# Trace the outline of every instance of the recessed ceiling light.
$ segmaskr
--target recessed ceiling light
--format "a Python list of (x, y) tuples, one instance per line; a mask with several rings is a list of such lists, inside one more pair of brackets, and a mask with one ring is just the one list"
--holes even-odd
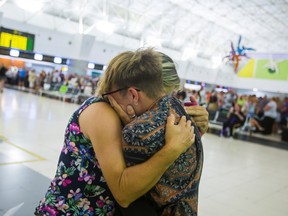
[(18, 51), (20, 50), (11, 49), (10, 52), (10, 56), (17, 57), (19, 57), (20, 52)]
[(36, 60), (42, 61), (43, 59), (43, 55), (41, 54), (35, 54), (34, 57), (35, 61)]
[(62, 58), (58, 57), (55, 57), (54, 59), (54, 63), (61, 64), (62, 62)]
[(95, 65), (94, 63), (88, 63), (88, 68), (90, 69), (94, 69)]

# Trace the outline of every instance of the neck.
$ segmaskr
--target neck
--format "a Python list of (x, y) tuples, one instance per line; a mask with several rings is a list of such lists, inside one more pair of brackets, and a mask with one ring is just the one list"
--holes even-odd
[(146, 110), (147, 111), (153, 107), (159, 100), (160, 99), (164, 96), (165, 96), (164, 92), (163, 94), (159, 95), (160, 96), (156, 98), (151, 100), (150, 105)]
[(165, 93), (160, 94), (157, 98), (149, 98), (147, 97), (143, 98), (142, 103), (142, 109), (140, 110), (141, 114), (147, 111), (153, 107), (157, 102), (158, 100), (164, 96), (165, 96)]

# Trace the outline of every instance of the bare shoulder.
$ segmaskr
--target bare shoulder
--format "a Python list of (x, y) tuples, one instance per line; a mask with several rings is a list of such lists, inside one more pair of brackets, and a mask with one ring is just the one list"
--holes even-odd
[(93, 104), (92, 104), (84, 110), (81, 114), (79, 118), (79, 122), (81, 130), (88, 138), (91, 138), (91, 134), (96, 134), (98, 130), (99, 131), (103, 131), (103, 129), (108, 129), (108, 127), (111, 131), (116, 125), (116, 131), (121, 125), (121, 123), (119, 118), (115, 111), (110, 107), (110, 105), (104, 102), (98, 102)]
[(113, 112), (113, 110), (109, 104), (104, 102), (98, 102), (94, 103), (90, 105), (82, 112), (80, 116), (88, 116), (92, 115), (97, 116), (97, 114), (102, 113), (105, 115), (105, 113)]

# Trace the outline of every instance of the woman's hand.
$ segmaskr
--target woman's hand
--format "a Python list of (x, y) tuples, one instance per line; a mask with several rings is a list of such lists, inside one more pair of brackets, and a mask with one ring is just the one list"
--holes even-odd
[(194, 128), (195, 127), (191, 126), (191, 122), (190, 120), (186, 121), (186, 117), (184, 116), (181, 118), (178, 125), (175, 125), (175, 117), (172, 113), (167, 119), (165, 137), (166, 143), (165, 147), (168, 148), (171, 153), (174, 153), (179, 155), (184, 152), (193, 144), (195, 140)]
[(120, 105), (116, 102), (112, 96), (108, 96), (108, 99), (111, 106), (116, 112), (118, 115), (120, 119), (124, 126), (125, 125), (129, 123), (136, 117), (135, 112), (132, 106), (128, 105), (126, 109), (126, 112), (122, 109)]
[(199, 129), (201, 133), (202, 134), (206, 133), (208, 129), (208, 124), (209, 114), (206, 109), (205, 107), (201, 106), (190, 106), (186, 107), (186, 106), (184, 107), (188, 115), (189, 114), (191, 116), (194, 121), (196, 125)]
[(191, 106), (184, 106), (184, 107), (186, 111), (188, 115), (189, 114), (195, 123), (202, 135), (208, 130), (209, 113), (208, 112), (205, 107), (196, 105), (198, 104), (196, 99), (192, 94), (189, 98), (192, 104), (195, 104)]

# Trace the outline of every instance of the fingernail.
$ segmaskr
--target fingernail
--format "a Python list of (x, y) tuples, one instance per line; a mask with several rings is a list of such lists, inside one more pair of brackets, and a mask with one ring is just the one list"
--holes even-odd
[(132, 108), (132, 106), (130, 105), (127, 106), (127, 111), (130, 112), (128, 111), (133, 111)]
[(130, 105), (128, 105), (126, 109), (128, 114), (134, 114), (134, 110), (132, 106)]

